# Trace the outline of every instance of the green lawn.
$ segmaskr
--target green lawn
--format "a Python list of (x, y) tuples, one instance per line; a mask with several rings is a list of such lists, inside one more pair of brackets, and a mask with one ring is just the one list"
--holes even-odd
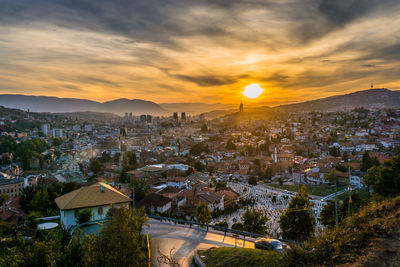
[(207, 266), (220, 267), (224, 266), (235, 267), (249, 267), (258, 266), (271, 267), (280, 266), (281, 254), (277, 252), (265, 250), (255, 249), (235, 248), (231, 248), (222, 247), (218, 248), (212, 248), (205, 251), (201, 251), (199, 255), (202, 260)]
[[(352, 191), (352, 195), (353, 195), (357, 194), (363, 201), (367, 201), (368, 197), (367, 189), (365, 188), (360, 188)], [(345, 200), (348, 196), (349, 195), (347, 191), (346, 193), (343, 194), (338, 196), (338, 200)]]
[[(329, 186), (325, 185), (315, 185), (311, 186), (306, 186), (307, 190), (307, 192), (311, 194), (311, 195), (320, 196), (326, 196), (335, 192), (334, 187)], [(282, 186), (278, 184), (265, 184), (268, 186), (285, 190), (297, 192), (301, 186), (297, 185), (289, 185), (283, 184)], [(339, 188), (336, 190), (340, 191), (344, 188)]]

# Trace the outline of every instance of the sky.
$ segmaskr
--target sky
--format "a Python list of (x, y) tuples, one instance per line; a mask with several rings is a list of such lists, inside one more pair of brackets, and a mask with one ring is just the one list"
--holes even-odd
[[(368, 89), (372, 81), (375, 87), (383, 87), (396, 90), (400, 89), (400, 0), (225, 0), (63, 0), (0, 0), (0, 94), (22, 94), (80, 98), (104, 101), (118, 98), (143, 99), (158, 103), (171, 102), (237, 103), (241, 101), (274, 105), (302, 101)], [(253, 83), (259, 84), (265, 91), (255, 100), (246, 99), (242, 94), (244, 87)]]

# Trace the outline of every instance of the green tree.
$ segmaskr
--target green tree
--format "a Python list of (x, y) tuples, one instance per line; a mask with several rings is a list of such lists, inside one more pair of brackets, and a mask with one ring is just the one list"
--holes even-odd
[(250, 176), (248, 179), (248, 184), (251, 185), (257, 185), (257, 177), (253, 176)]
[(219, 222), (214, 225), (217, 226), (228, 228), (229, 226), (227, 222), (225, 221), (223, 222)]
[(196, 216), (199, 222), (207, 224), (211, 222), (212, 218), (212, 216), (209, 208), (206, 202), (202, 201), (197, 205), (196, 210)]
[(375, 157), (370, 157), (368, 152), (366, 151), (363, 155), (360, 170), (365, 172), (369, 169), (374, 166), (379, 166), (379, 160)]
[(268, 221), (268, 219), (266, 215), (261, 210), (253, 209), (246, 209), (245, 213), (243, 214), (241, 219), (242, 219), (245, 231), (252, 232), (250, 233), (266, 234), (268, 230), (268, 229), (266, 225)]
[(227, 185), (226, 181), (217, 181), (215, 184), (215, 190), (217, 190), (221, 188), (225, 188)]
[(207, 133), (208, 132), (208, 128), (206, 124), (203, 124), (201, 128), (201, 132), (203, 133)]
[(226, 149), (228, 150), (232, 150), (236, 149), (236, 145), (234, 143), (232, 138), (229, 138), (228, 142), (227, 140)]
[(340, 156), (340, 152), (339, 148), (333, 147), (330, 149), (330, 155), (335, 156), (333, 157), (338, 157)]
[(149, 184), (147, 183), (145, 179), (133, 179), (131, 183), (130, 188), (134, 190), (135, 200), (136, 203), (145, 198), (146, 193), (150, 188)]
[(4, 205), (2, 204), (8, 202), (9, 200), (9, 195), (7, 194), (0, 194), (0, 206)]
[(62, 186), (62, 194), (65, 194), (73, 191), (80, 188), (80, 185), (76, 182), (66, 182), (68, 183), (63, 183)]
[(234, 223), (231, 227), (231, 229), (240, 230), (240, 231), (244, 231), (244, 224), (239, 222)]
[(0, 257), (0, 266), (15, 267), (24, 266), (25, 261), (24, 259), (24, 255), (20, 249), (17, 249), (19, 248), (15, 246), (10, 248), (9, 247), (5, 248), (6, 252)]
[(89, 163), (89, 167), (91, 171), (95, 173), (96, 175), (103, 171), (104, 170), (104, 166), (99, 159), (95, 158), (91, 158)]
[(79, 213), (77, 217), (77, 224), (82, 224), (90, 221), (92, 217), (92, 212), (90, 208), (86, 208), (79, 212)]
[(118, 151), (116, 154), (115, 152), (113, 159), (114, 163), (118, 163), (119, 161), (120, 155), (121, 155)]
[(348, 158), (348, 153), (349, 152), (345, 151), (342, 156), (342, 157), (344, 161), (344, 162), (348, 162), (349, 156)]
[(147, 220), (147, 217), (143, 209), (136, 210), (121, 208), (119, 209), (114, 209), (107, 225), (103, 226), (97, 236), (91, 235), (86, 235), (84, 240), (85, 258), (85, 266), (95, 266), (104, 267), (108, 266), (123, 267), (125, 266), (130, 267), (146, 266), (148, 263), (146, 239), (142, 236), (142, 229)]
[(52, 138), (51, 142), (52, 140), (52, 145), (55, 146), (60, 146), (63, 142), (64, 141), (60, 138)]
[(31, 229), (36, 229), (38, 224), (38, 218), (42, 217), (42, 215), (41, 213), (37, 211), (33, 211), (26, 217), (25, 224)]
[(387, 197), (389, 196), (392, 197), (396, 196), (400, 191), (400, 184), (399, 175), (393, 171), (394, 170), (390, 167), (380, 167), (378, 176), (376, 178), (375, 184), (372, 185), (374, 192), (382, 196)]
[(190, 154), (194, 155), (195, 156), (199, 156), (202, 152), (209, 153), (210, 151), (208, 145), (204, 143), (198, 143), (196, 144), (190, 148)]
[[(328, 202), (324, 207), (321, 212), (320, 217), (321, 223), (326, 226), (331, 227), (335, 226), (336, 221), (335, 216), (335, 205), (334, 201), (328, 201)], [(338, 219), (339, 223), (345, 218), (347, 218), (349, 214), (348, 215), (349, 200), (349, 196), (347, 196), (339, 207), (338, 210)], [(358, 212), (359, 208), (360, 209), (363, 204), (363, 202), (361, 198), (358, 194), (353, 194), (351, 198), (352, 202), (353, 212)]]
[(201, 171), (200, 172), (205, 170), (205, 168), (204, 163), (203, 165), (200, 161), (196, 161), (195, 165), (194, 166), (197, 171)]
[(296, 241), (303, 241), (311, 238), (314, 232), (315, 224), (311, 209), (313, 204), (309, 200), (310, 195), (306, 192), (306, 187), (303, 185), (289, 203), (289, 205), (284, 214), (281, 215), (279, 222), (283, 238)]
[(61, 237), (58, 232), (50, 232), (47, 237), (43, 240), (35, 240), (32, 247), (28, 257), (29, 261), (28, 265), (34, 267), (47, 266), (56, 267), (58, 262), (60, 262), (62, 255), (61, 249), (62, 245), (61, 242)]
[(67, 267), (83, 267), (84, 265), (84, 261), (85, 253), (82, 241), (81, 240), (81, 230), (77, 229), (75, 232), (67, 246), (65, 246), (64, 251), (62, 257), (62, 266)]
[(136, 169), (138, 166), (136, 155), (137, 154), (133, 151), (126, 151), (125, 153), (124, 151), (122, 163), (123, 172), (127, 172)]
[(265, 172), (265, 176), (267, 180), (271, 180), (271, 178), (272, 178), (274, 174), (274, 170), (273, 170), (272, 166), (271, 166), (267, 167), (267, 168)]
[(376, 182), (381, 174), (381, 167), (377, 166), (373, 166), (367, 170), (367, 174), (364, 176), (363, 180), (363, 184), (367, 187), (368, 197), (369, 198), (370, 198), (371, 192), (371, 186), (375, 185)]

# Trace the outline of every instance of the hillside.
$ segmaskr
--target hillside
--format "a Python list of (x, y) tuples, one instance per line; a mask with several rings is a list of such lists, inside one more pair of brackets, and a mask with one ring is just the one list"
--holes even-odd
[(368, 108), (375, 107), (382, 107), (387, 108), (400, 106), (400, 91), (393, 91), (383, 88), (378, 89), (371, 89), (362, 91), (358, 91), (353, 93), (342, 95), (333, 96), (300, 103), (277, 106), (275, 109), (282, 109), (286, 111), (292, 112), (297, 111), (338, 111), (346, 109), (352, 109), (356, 107), (364, 107)]
[(380, 203), (371, 203), (357, 214), (347, 219), (336, 229), (327, 230), (319, 237), (301, 246), (293, 246), (292, 250), (284, 256), (283, 262), (283, 266), (291, 266), (295, 265), (310, 266), (399, 266), (400, 260), (400, 221), (400, 196)]
[(121, 117), (113, 113), (94, 112), (90, 111), (85, 111), (87, 112), (75, 112), (59, 113), (55, 113), (55, 115), (57, 115), (61, 117), (65, 117), (70, 118), (76, 120), (98, 121), (111, 120), (117, 120), (121, 118)]
[[(206, 261), (210, 263), (218, 262), (218, 266), (254, 266), (252, 258), (259, 259), (258, 266), (271, 266), (271, 262), (275, 262), (272, 266), (356, 266), (364, 267), (371, 266), (400, 266), (400, 196), (378, 203), (372, 202), (358, 213), (347, 219), (336, 229), (330, 229), (325, 231), (318, 237), (301, 245), (297, 245), (291, 244), (292, 249), (283, 254), (283, 258), (279, 255), (275, 255), (275, 259), (262, 262), (265, 252), (264, 250), (253, 250), (251, 258), (249, 258), (249, 251), (231, 249), (229, 256), (225, 248), (216, 248), (210, 249), (202, 253), (207, 256)], [(276, 260), (279, 260), (279, 264), (275, 264)]]
[(125, 98), (102, 103), (85, 99), (64, 98), (41, 96), (15, 95), (0, 95), (0, 105), (9, 108), (16, 108), (24, 110), (28, 110), (35, 112), (50, 112), (54, 113), (75, 112), (89, 111), (100, 112), (107, 112), (116, 114), (121, 116), (125, 114), (125, 112), (131, 112), (135, 115), (147, 114), (158, 115), (166, 114), (166, 111), (154, 102), (137, 99), (130, 100)]

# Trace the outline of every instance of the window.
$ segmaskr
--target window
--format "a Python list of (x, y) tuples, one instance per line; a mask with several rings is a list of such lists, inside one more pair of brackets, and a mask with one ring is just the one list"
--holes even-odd
[(103, 207), (101, 206), (100, 207), (99, 206), (97, 211), (98, 215), (102, 215), (103, 213)]

